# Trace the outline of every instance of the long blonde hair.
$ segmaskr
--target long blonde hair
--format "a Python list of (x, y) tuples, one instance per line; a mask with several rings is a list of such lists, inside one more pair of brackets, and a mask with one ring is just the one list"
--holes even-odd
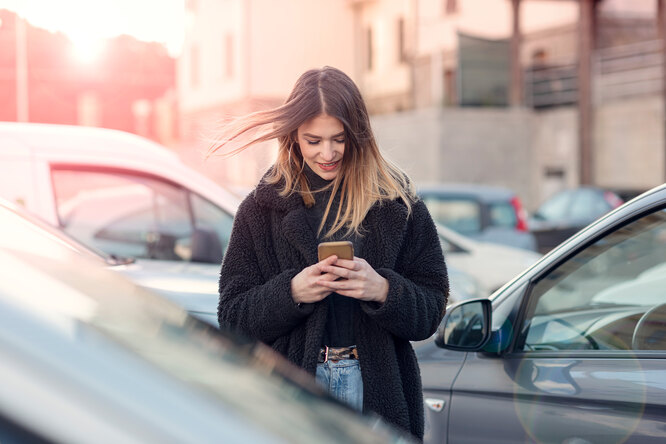
[(346, 74), (336, 68), (326, 67), (307, 71), (299, 78), (285, 103), (277, 108), (256, 112), (240, 118), (225, 129), (226, 136), (210, 148), (209, 155), (238, 141), (241, 136), (249, 136), (247, 140), (223, 155), (233, 155), (256, 143), (277, 139), (279, 144), (277, 159), (266, 179), (271, 184), (283, 184), (280, 193), (281, 197), (299, 193), (308, 208), (315, 203), (315, 197), (303, 172), (304, 162), (297, 140), (297, 131), (300, 126), (312, 118), (325, 114), (336, 118), (343, 124), (345, 133), (345, 147), (340, 171), (330, 185), (332, 189), (319, 229), (320, 234), (332, 206), (336, 193), (340, 189), (340, 202), (332, 225), (324, 237), (329, 237), (342, 229), (346, 229), (346, 235), (353, 233), (361, 234), (361, 225), (372, 206), (386, 200), (402, 199), (409, 213), (415, 197), (414, 189), (404, 172), (381, 155), (372, 131), (366, 107), (358, 88)]

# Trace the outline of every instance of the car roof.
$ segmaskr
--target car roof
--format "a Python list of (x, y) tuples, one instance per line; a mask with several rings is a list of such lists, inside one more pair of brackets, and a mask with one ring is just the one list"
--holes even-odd
[(7, 122), (0, 122), (0, 136), (11, 137), (41, 154), (45, 154), (56, 149), (65, 150), (69, 154), (81, 154), (90, 155), (141, 158), (152, 161), (157, 158), (163, 161), (172, 162), (178, 161), (178, 156), (164, 147), (150, 140), (140, 136), (122, 131), (103, 128), (68, 125)]
[(508, 188), (500, 186), (474, 184), (456, 183), (442, 183), (440, 184), (427, 184), (417, 187), (417, 194), (424, 196), (460, 197), (471, 197), (481, 201), (509, 200), (517, 194)]

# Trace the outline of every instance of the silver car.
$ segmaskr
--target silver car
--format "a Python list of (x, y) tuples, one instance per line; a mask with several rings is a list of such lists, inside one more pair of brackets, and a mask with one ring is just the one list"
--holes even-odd
[(326, 395), (311, 376), (294, 366), (265, 346), (226, 334), (187, 315), (184, 310), (101, 265), (94, 255), (74, 249), (60, 237), (24, 222), (14, 213), (2, 211), (0, 215), (0, 357), (0, 442), (134, 443), (293, 442), (376, 442), (412, 442), (375, 417), (359, 415)]
[(488, 299), (466, 301), (450, 307), (435, 337), (416, 345), (422, 375), (426, 410), (426, 443), (526, 443), (655, 443), (664, 441), (666, 418), (666, 183), (640, 196), (603, 217), (562, 244)]

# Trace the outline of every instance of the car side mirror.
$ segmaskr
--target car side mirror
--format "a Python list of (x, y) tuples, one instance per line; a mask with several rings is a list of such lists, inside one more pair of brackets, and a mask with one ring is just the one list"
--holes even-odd
[(476, 299), (461, 302), (453, 305), (447, 309), (447, 312), (438, 329), (435, 335), (435, 342), (438, 347), (454, 350), (467, 351), (478, 351), (482, 349), (491, 337), (491, 327), (492, 305), (490, 300), (486, 299)]

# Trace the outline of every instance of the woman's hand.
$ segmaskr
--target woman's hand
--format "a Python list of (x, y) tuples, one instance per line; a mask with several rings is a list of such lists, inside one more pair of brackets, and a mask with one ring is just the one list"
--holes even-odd
[(338, 279), (337, 275), (324, 272), (324, 268), (329, 266), (336, 262), (337, 256), (333, 255), (311, 266), (307, 267), (297, 274), (291, 281), (291, 290), (292, 298), (295, 303), (312, 303), (320, 301), (333, 292), (327, 287), (320, 285), (320, 282), (326, 282)]
[(315, 283), (341, 295), (364, 301), (371, 301), (383, 304), (386, 300), (389, 288), (388, 281), (380, 275), (362, 258), (354, 257), (354, 260), (349, 260), (339, 259), (332, 263), (321, 267), (322, 271), (328, 274), (323, 276), (334, 275), (336, 279), (341, 276), (342, 280), (320, 279)]

